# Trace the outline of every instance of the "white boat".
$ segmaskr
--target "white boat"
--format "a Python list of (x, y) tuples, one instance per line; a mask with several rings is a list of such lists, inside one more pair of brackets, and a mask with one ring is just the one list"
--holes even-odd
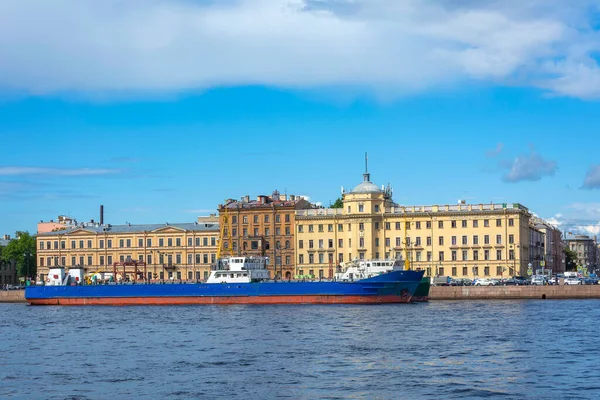
[(266, 265), (267, 257), (251, 257), (233, 256), (218, 260), (207, 280), (206, 283), (247, 283), (268, 280), (270, 277)]
[(393, 270), (399, 270), (403, 269), (403, 263), (401, 259), (383, 260), (361, 260), (358, 259), (342, 264), (341, 270), (335, 274), (335, 279), (338, 281), (348, 282), (368, 278), (392, 271)]

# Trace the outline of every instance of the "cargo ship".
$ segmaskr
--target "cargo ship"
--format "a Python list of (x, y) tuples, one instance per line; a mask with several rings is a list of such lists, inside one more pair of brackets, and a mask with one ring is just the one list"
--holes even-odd
[[(390, 259), (380, 260), (376, 259), (374, 260), (354, 260), (343, 264), (340, 269), (336, 274), (336, 279), (343, 282), (358, 280), (378, 275), (383, 273), (387, 273), (395, 269), (400, 269), (404, 263), (401, 259)], [(423, 277), (412, 297), (411, 301), (416, 302), (425, 302), (429, 300), (430, 281), (430, 277)]]
[[(276, 281), (270, 280), (265, 257), (228, 257), (217, 262), (206, 282), (200, 283), (165, 283), (105, 282), (101, 284), (86, 284), (81, 270), (74, 269), (65, 275), (64, 268), (55, 268), (50, 272), (47, 284), (43, 286), (31, 286), (26, 288), (25, 299), (32, 305), (170, 305), (211, 304), (361, 304), (406, 303), (410, 302), (423, 276), (423, 272), (397, 269), (352, 281), (324, 280), (280, 280)], [(116, 277), (110, 276), (111, 281)]]

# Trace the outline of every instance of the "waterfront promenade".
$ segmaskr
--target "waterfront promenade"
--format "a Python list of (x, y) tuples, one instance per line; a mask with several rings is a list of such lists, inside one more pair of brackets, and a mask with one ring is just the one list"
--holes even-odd
[[(431, 286), (429, 298), (432, 301), (447, 300), (499, 300), (524, 299), (600, 299), (600, 285), (549, 285), (545, 286), (488, 286), (484, 287), (466, 286), (449, 286), (445, 287), (441, 286)], [(13, 291), (0, 291), (0, 303), (14, 303), (25, 302), (23, 289)]]

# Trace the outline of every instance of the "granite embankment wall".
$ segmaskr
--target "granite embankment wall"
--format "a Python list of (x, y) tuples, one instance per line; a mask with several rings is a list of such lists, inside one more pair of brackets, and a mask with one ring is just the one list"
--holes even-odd
[(430, 300), (470, 300), (493, 299), (581, 299), (600, 298), (600, 285), (576, 285), (566, 286), (552, 285), (550, 286), (500, 286), (488, 287), (480, 286), (476, 287), (472, 286), (467, 286), (445, 287), (439, 286), (431, 287), (429, 296)]
[[(467, 286), (459, 287), (446, 287), (436, 286), (430, 288), (430, 300), (474, 300), (497, 299), (583, 299), (597, 298), (600, 299), (600, 285), (584, 285), (582, 286), (514, 286), (480, 287)], [(23, 289), (13, 291), (0, 291), (0, 303), (14, 303), (25, 302)]]
[(14, 290), (6, 291), (2, 290), (4, 291), (0, 291), (0, 303), (12, 303), (25, 302), (24, 294), (24, 290)]

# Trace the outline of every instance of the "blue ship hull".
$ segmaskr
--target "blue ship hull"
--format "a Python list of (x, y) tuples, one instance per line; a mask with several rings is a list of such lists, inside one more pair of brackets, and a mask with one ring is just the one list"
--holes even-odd
[(323, 304), (392, 303), (402, 303), (409, 302), (421, 280), (424, 272), (412, 271), (393, 271), (375, 277), (353, 282), (308, 282), (290, 281), (241, 283), (161, 284), (122, 284), (67, 286), (34, 286), (26, 288), (25, 297), (31, 305), (124, 305), (147, 304), (304, 304), (312, 303)]

